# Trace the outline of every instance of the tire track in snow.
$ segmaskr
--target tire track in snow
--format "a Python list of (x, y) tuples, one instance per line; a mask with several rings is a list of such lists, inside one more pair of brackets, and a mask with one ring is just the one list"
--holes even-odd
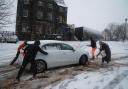
[(128, 70), (125, 70), (124, 72), (117, 76), (116, 76), (115, 80), (114, 78), (111, 82), (108, 82), (110, 83), (103, 88), (104, 89), (114, 89), (122, 80), (128, 76)]

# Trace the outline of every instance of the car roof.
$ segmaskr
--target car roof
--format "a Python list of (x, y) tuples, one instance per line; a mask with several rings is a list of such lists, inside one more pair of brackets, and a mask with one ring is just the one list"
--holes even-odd
[(64, 42), (56, 40), (40, 40), (41, 45), (42, 44), (53, 43), (64, 43)]
[[(77, 44), (75, 44), (71, 42), (64, 41), (52, 40), (40, 40), (40, 44), (41, 42), (40, 46), (51, 43), (62, 43), (67, 44), (71, 46), (76, 49), (79, 49), (83, 47), (81, 47)], [(35, 42), (33, 41), (28, 41), (29, 44), (33, 44)]]
[[(51, 43), (64, 43), (64, 42), (56, 40), (40, 40), (41, 45)], [(35, 42), (33, 41), (28, 41), (28, 43), (32, 44), (33, 43)]]
[(60, 43), (67, 44), (71, 46), (76, 49), (79, 49), (78, 45), (73, 44), (70, 42), (64, 41), (52, 40), (40, 40), (41, 44), (40, 46), (43, 45), (51, 43)]

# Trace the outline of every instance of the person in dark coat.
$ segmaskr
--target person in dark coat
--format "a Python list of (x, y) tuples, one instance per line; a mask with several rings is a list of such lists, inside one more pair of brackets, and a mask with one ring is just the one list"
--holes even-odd
[(92, 59), (96, 58), (95, 57), (95, 53), (96, 49), (97, 45), (96, 47), (96, 42), (91, 36), (90, 38), (92, 50)]
[(21, 48), (23, 51), (27, 45), (27, 41), (24, 41), (22, 44), (21, 43), (17, 49), (17, 52), (15, 57), (14, 58), (11, 62), (10, 65), (13, 65), (19, 56), (21, 52), (20, 53)]
[(102, 64), (103, 64), (105, 60), (108, 64), (111, 60), (111, 51), (108, 44), (101, 41), (99, 42), (100, 46), (100, 50), (98, 54), (97, 53), (97, 58), (100, 53), (102, 56)]
[(25, 55), (23, 60), (22, 65), (20, 69), (16, 78), (16, 79), (19, 83), (20, 79), (20, 78), (24, 70), (28, 63), (31, 63), (32, 70), (33, 74), (33, 78), (35, 78), (37, 73), (36, 64), (35, 58), (37, 54), (38, 51), (44, 54), (44, 55), (48, 55), (48, 53), (44, 51), (39, 47), (40, 43), (40, 41), (38, 40), (33, 43), (35, 44), (30, 44), (26, 47), (25, 51)]

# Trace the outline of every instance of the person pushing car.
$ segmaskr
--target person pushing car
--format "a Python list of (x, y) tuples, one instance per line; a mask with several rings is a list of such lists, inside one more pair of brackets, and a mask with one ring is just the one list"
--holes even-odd
[(35, 58), (37, 54), (38, 51), (44, 54), (44, 55), (48, 55), (48, 53), (44, 51), (39, 47), (40, 43), (40, 42), (41, 41), (37, 40), (33, 43), (35, 44), (30, 44), (26, 47), (24, 53), (25, 51), (25, 55), (23, 60), (22, 65), (20, 69), (16, 78), (16, 79), (19, 83), (20, 79), (20, 78), (24, 70), (28, 63), (31, 63), (31, 65), (32, 69), (31, 67), (33, 74), (33, 78), (35, 78), (37, 73), (36, 64)]
[[(20, 51), (25, 49), (26, 46), (27, 48), (27, 41), (24, 41), (22, 44), (21, 43), (17, 49), (17, 52), (15, 57), (14, 58), (11, 62), (10, 65), (13, 65), (18, 58), (21, 52)], [(23, 55), (24, 55), (24, 54), (23, 53)]]
[(98, 54), (97, 53), (97, 58), (100, 53), (102, 56), (102, 64), (103, 64), (105, 60), (108, 64), (111, 60), (111, 51), (108, 44), (101, 41), (99, 41), (100, 46), (100, 50)]

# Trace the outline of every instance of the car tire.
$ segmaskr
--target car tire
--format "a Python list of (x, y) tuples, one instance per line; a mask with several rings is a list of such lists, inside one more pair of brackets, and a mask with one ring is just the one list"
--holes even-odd
[(81, 65), (86, 65), (88, 62), (88, 57), (86, 55), (82, 55), (80, 58), (79, 63)]
[(46, 62), (41, 59), (37, 59), (39, 60), (36, 60), (37, 69), (37, 73), (41, 73), (45, 71), (47, 69), (47, 65)]

